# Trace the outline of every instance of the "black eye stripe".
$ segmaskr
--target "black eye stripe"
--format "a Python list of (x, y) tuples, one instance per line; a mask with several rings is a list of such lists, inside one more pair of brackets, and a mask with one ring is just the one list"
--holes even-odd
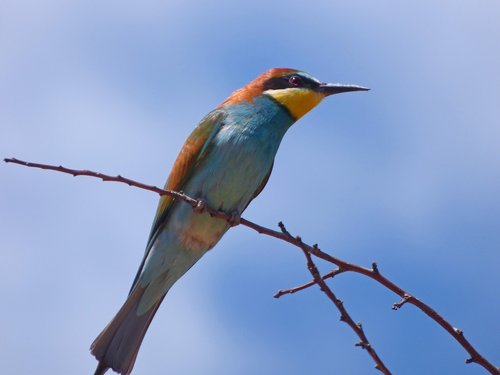
[(288, 78), (287, 76), (283, 76), (281, 77), (274, 77), (267, 80), (264, 84), (264, 90), (284, 89), (289, 87)]
[(267, 80), (264, 84), (264, 90), (274, 90), (290, 88), (296, 88), (301, 87), (314, 89), (319, 86), (318, 82), (306, 77), (302, 76), (299, 74), (290, 74), (284, 76), (278, 77), (274, 77)]

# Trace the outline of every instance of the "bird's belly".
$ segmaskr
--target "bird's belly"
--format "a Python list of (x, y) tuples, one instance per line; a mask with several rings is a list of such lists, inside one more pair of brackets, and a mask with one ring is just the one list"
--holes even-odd
[(170, 224), (172, 231), (175, 235), (176, 241), (184, 250), (195, 253), (203, 253), (213, 247), (219, 240), (229, 227), (227, 221), (211, 217), (206, 213), (197, 213), (187, 204), (181, 203), (174, 214), (174, 219)]

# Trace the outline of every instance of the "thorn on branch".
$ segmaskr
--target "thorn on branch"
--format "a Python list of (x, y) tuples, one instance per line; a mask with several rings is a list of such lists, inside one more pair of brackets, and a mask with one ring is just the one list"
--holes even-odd
[(287, 236), (292, 237), (291, 235), (286, 228), (283, 222), (281, 220), (278, 224), (279, 228), (280, 228), (281, 232)]
[(368, 343), (361, 341), (355, 344), (356, 347), (361, 347), (361, 348), (366, 350), (367, 349), (371, 347), (372, 346)]
[(399, 309), (411, 299), (411, 297), (409, 294), (405, 293), (401, 301), (398, 302), (393, 304), (392, 307), (393, 310), (397, 310)]
[[(480, 361), (478, 358), (474, 357), (469, 357), (471, 358), (467, 358), (465, 361), (466, 364), (477, 363), (478, 363), (479, 365)], [(500, 368), (497, 368), (497, 369), (499, 372), (500, 374)]]

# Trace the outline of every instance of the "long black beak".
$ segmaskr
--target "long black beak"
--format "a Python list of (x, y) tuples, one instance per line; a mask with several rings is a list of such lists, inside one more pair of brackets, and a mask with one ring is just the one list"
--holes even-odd
[(323, 83), (318, 86), (318, 91), (322, 93), (326, 96), (342, 93), (346, 92), (357, 91), (367, 91), (371, 89), (361, 86), (349, 84), (331, 83)]

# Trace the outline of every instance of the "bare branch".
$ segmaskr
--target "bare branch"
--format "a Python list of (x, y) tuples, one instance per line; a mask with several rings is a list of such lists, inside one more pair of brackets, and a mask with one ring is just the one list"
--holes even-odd
[[(355, 332), (361, 340), (357, 345), (367, 350), (372, 357), (376, 364), (376, 368), (386, 374), (390, 373), (378, 357), (365, 335), (360, 323), (355, 324), (345, 309), (342, 303), (325, 283), (324, 279), (346, 272), (352, 272), (364, 275), (376, 281), (402, 298), (400, 302), (394, 304), (393, 309), (397, 310), (407, 303), (415, 305), (450, 334), (467, 352), (470, 356), (465, 363), (477, 363), (492, 374), (500, 375), (500, 370), (479, 353), (465, 337), (462, 330), (454, 327), (431, 307), (401, 288), (381, 274), (376, 263), (372, 262), (372, 269), (353, 264), (332, 256), (324, 252), (316, 245), (311, 246), (303, 242), (300, 236), (293, 237), (283, 224), (279, 222), (280, 232), (264, 227), (243, 218), (237, 218), (232, 214), (212, 209), (202, 200), (197, 200), (178, 192), (161, 189), (155, 186), (145, 184), (120, 176), (112, 176), (87, 170), (68, 169), (64, 167), (28, 162), (12, 158), (7, 158), (3, 160), (8, 163), (13, 163), (25, 166), (57, 171), (75, 176), (87, 176), (99, 178), (105, 181), (111, 181), (123, 183), (142, 189), (152, 191), (160, 195), (168, 195), (176, 199), (182, 200), (190, 205), (197, 212), (205, 211), (214, 217), (224, 219), (233, 225), (242, 225), (261, 233), (287, 242), (301, 249), (306, 257), (309, 270), (313, 277), (313, 281), (298, 287), (278, 292), (275, 297), (279, 297), (285, 294), (291, 294), (317, 284), (341, 312), (341, 320), (346, 322)], [(337, 266), (337, 269), (321, 277), (312, 259), (312, 255)]]
[(467, 351), (470, 356), (465, 363), (477, 363), (483, 367), (492, 374), (500, 375), (500, 369), (495, 366), (479, 353), (465, 337), (462, 331), (454, 327), (431, 307), (422, 301), (401, 288), (381, 274), (376, 264), (372, 264), (372, 269), (349, 263), (343, 260), (334, 257), (320, 250), (317, 245), (311, 246), (299, 241), (288, 232), (283, 232), (283, 223), (279, 224), (281, 232), (274, 231), (270, 229), (264, 228), (252, 223), (251, 228), (261, 233), (284, 240), (319, 258), (336, 265), (344, 272), (353, 272), (362, 274), (376, 281), (401, 297), (404, 300), (393, 305), (393, 309), (398, 309), (406, 303), (413, 304), (443, 328)]
[[(350, 326), (353, 331), (357, 334), (360, 340), (356, 345), (367, 351), (375, 363), (375, 368), (377, 369), (386, 375), (391, 375), (391, 372), (386, 367), (368, 340), (362, 328), (361, 323), (355, 323), (347, 311), (342, 301), (338, 299), (331, 289), (328, 286), (320, 274), (315, 264), (312, 259), (311, 252), (305, 248), (301, 248), (307, 260), (307, 266), (314, 280), (320, 287), (320, 288), (334, 304), (340, 312), (340, 320)], [(300, 236), (296, 238), (300, 241)], [(284, 229), (284, 225), (282, 225), (282, 230)]]
[[(317, 281), (313, 280), (309, 282), (299, 286), (293, 288), (281, 290), (276, 293), (273, 297), (275, 298), (279, 298), (284, 295), (291, 294), (293, 294), (297, 292), (308, 288), (314, 285), (316, 285), (316, 282)], [(322, 279), (325, 280), (329, 278), (332, 278), (341, 273), (346, 271), (338, 269), (336, 269), (322, 276)]]

